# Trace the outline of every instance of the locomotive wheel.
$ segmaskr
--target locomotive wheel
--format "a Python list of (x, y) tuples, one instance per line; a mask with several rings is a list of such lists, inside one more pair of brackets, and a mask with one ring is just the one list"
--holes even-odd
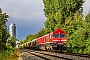
[(42, 45), (38, 47), (40, 48), (38, 49), (42, 50), (46, 50), (45, 45)]
[(53, 48), (50, 49), (52, 50), (50, 51), (55, 52)]
[(48, 49), (49, 53), (51, 51), (49, 47)]
[(49, 48), (47, 48), (47, 51), (49, 51)]
[(49, 51), (49, 49), (50, 48), (46, 47), (46, 50)]
[(48, 48), (47, 46), (47, 51), (52, 52), (54, 52), (53, 48), (50, 46)]
[(46, 49), (45, 45), (41, 46), (43, 47), (43, 50), (47, 50)]
[(50, 48), (50, 52), (54, 52), (53, 48)]

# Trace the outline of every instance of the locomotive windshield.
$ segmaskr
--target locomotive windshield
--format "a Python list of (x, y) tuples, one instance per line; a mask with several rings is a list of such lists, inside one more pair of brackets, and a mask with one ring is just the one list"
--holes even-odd
[(65, 34), (60, 34), (60, 37), (63, 38), (65, 37)]
[(54, 34), (54, 37), (57, 38), (58, 38), (59, 34)]

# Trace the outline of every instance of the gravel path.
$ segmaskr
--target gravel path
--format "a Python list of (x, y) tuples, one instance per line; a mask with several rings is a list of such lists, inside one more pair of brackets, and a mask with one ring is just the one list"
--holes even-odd
[(42, 52), (38, 51), (35, 52), (38, 53), (42, 54), (42, 53), (46, 55), (48, 54), (52, 56), (55, 56), (59, 58), (63, 58), (68, 59), (68, 58), (72, 60), (79, 60), (77, 59), (82, 60), (90, 60), (90, 58), (83, 57), (77, 56), (68, 55), (59, 53), (55, 53), (43, 51)]
[(77, 56), (68, 55), (59, 53), (55, 53), (44, 51), (39, 51), (27, 49), (23, 49), (20, 51), (22, 55), (21, 60), (90, 60), (90, 58), (83, 57)]
[[(26, 50), (22, 50), (20, 51), (22, 55), (21, 60), (43, 60), (43, 59), (31, 54), (27, 52), (24, 51)], [(19, 60), (21, 58), (17, 59)]]

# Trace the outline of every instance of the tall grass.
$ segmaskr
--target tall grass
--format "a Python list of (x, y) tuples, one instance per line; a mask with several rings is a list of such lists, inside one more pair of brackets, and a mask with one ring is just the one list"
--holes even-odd
[(17, 53), (16, 55), (17, 50), (11, 46), (6, 46), (6, 49), (4, 50), (0, 50), (0, 60), (5, 60), (5, 58), (7, 58), (14, 57), (12, 58), (17, 57), (17, 55)]

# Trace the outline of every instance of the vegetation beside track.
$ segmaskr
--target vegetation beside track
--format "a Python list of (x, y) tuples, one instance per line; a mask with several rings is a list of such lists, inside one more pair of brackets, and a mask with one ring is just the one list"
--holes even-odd
[(16, 55), (20, 52), (16, 53), (17, 51), (15, 47), (16, 43), (15, 42), (19, 39), (17, 39), (14, 37), (10, 37), (10, 36), (7, 30), (6, 22), (9, 21), (6, 19), (10, 17), (5, 13), (2, 13), (1, 7), (0, 9), (0, 60), (7, 60), (4, 58), (15, 57), (19, 55)]

